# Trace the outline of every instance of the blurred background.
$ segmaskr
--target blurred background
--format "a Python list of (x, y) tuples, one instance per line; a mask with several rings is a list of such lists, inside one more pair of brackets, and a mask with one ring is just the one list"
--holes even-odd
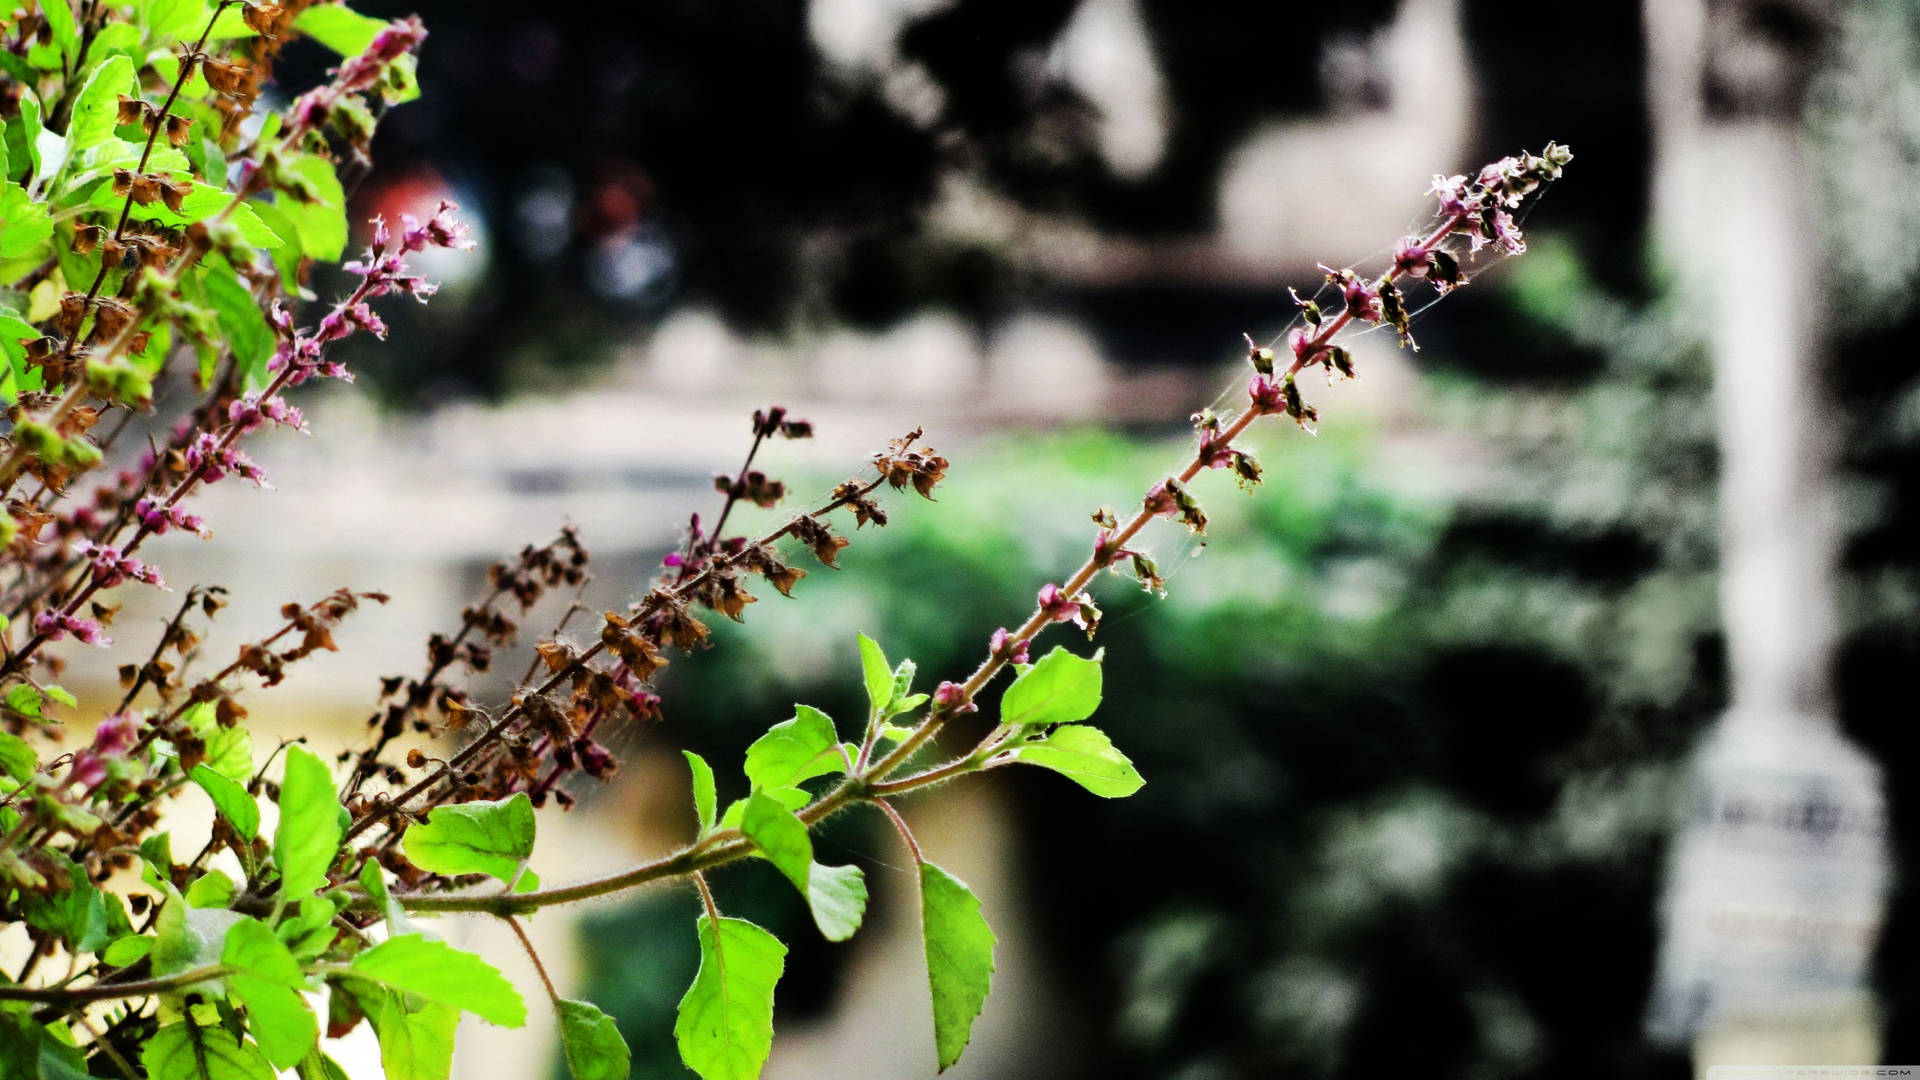
[[(1097, 506), (1127, 506), (1184, 454), (1194, 408), (1237, 403), (1245, 331), (1270, 339), (1293, 315), (1284, 287), (1318, 285), (1317, 261), (1378, 270), (1396, 238), (1428, 220), (1428, 180), (1558, 139), (1578, 158), (1526, 221), (1531, 248), (1417, 322), (1418, 354), (1355, 337), (1360, 382), (1312, 391), (1324, 417), (1318, 439), (1274, 423), (1258, 438), (1269, 482), (1250, 498), (1217, 477), (1201, 491), (1213, 524), (1201, 544), (1170, 527), (1148, 538), (1170, 580), (1164, 601), (1108, 578), (1104, 725), (1150, 781), (1136, 798), (1107, 804), (1052, 774), (996, 775), (909, 803), (923, 846), (979, 891), (1001, 940), (995, 991), (956, 1076), (1022, 1078), (1685, 1077), (1704, 1064), (1920, 1063), (1920, 820), (1911, 785), (1920, 620), (1920, 314), (1920, 15), (1907, 0), (1654, 0), (1547, 6), (1499, 0), (1367, 0), (1307, 7), (1170, 0), (656, 0), (518, 5), (363, 0), (368, 13), (425, 17), (424, 97), (385, 119), (357, 216), (462, 202), (481, 245), (430, 268), (447, 286), (430, 307), (394, 313), (394, 340), (351, 357), (361, 384), (307, 395), (318, 438), (268, 437), (256, 450), (281, 490), (210, 495), (214, 542), (168, 548), (168, 578), (229, 585), (228, 641), (270, 625), (281, 602), (345, 585), (395, 593), (254, 712), (357, 744), (382, 676), (418, 670), (426, 637), (482, 591), (486, 564), (575, 521), (596, 558), (586, 603), (612, 605), (638, 592), (744, 450), (752, 408), (778, 402), (815, 421), (819, 439), (775, 446), (762, 463), (810, 500), (914, 426), (955, 463), (937, 503), (901, 500), (842, 559), (664, 674), (662, 725), (626, 734), (619, 778), (546, 824), (540, 874), (560, 882), (665, 850), (691, 831), (681, 746), (722, 765), (722, 798), (741, 793), (739, 752), (796, 700), (857, 716), (856, 630), (939, 681), (972, 668), (987, 639), (1083, 557)], [(719, 902), (792, 941), (768, 1077), (924, 1077), (934, 1066), (909, 861), (876, 816), (832, 821), (824, 852), (866, 865), (876, 895), (866, 931), (846, 947), (820, 943), (776, 873), (751, 866), (718, 877)], [(696, 965), (692, 894), (665, 890), (537, 921), (563, 983), (620, 1017), (641, 1077), (679, 1077), (672, 1012)], [(542, 1075), (558, 1068), (550, 1042), (479, 1028), (462, 1034), (462, 1076)], [(461, 927), (525, 984), (533, 978), (509, 940)]]

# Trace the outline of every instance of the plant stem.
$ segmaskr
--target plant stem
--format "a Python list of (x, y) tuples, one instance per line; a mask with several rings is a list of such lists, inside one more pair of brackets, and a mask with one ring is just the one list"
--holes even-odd
[(141, 997), (180, 989), (224, 976), (233, 970), (223, 963), (185, 970), (162, 978), (116, 983), (98, 983), (82, 988), (51, 987), (39, 988), (12, 986), (0, 987), (0, 1001), (9, 1000), (44, 1002), (64, 1005), (73, 1003)]
[(515, 917), (511, 915), (500, 915), (501, 919), (516, 935), (538, 974), (552, 1002), (557, 1008), (561, 999), (553, 983), (530, 938)]

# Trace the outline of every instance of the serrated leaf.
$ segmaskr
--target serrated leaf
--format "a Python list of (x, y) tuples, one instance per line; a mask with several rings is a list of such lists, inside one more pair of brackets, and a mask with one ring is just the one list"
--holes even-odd
[(518, 792), (506, 800), (443, 805), (431, 811), (426, 821), (409, 826), (401, 841), (406, 855), (415, 865), (430, 872), (451, 875), (486, 873), (507, 882), (513, 881), (532, 852), (535, 838), (534, 808), (526, 792)]
[(189, 1021), (181, 1021), (162, 1028), (150, 1039), (141, 1054), (141, 1061), (151, 1080), (275, 1080), (274, 1070), (256, 1046), (243, 1043), (223, 1027), (198, 1025)]
[(298, 991), (305, 988), (306, 980), (299, 963), (272, 930), (258, 920), (249, 918), (235, 924), (227, 933), (221, 961), (235, 970), (225, 978), (230, 990), (248, 1010), (248, 1027), (269, 1062), (279, 1070), (297, 1065), (315, 1047), (318, 1036), (318, 1021)]
[(703, 838), (713, 831), (716, 823), (717, 796), (714, 773), (703, 757), (691, 751), (683, 751), (691, 772), (692, 795), (699, 827), (699, 838)]
[(455, 1031), (460, 1017), (457, 1009), (434, 1002), (415, 1002), (410, 1006), (402, 994), (389, 992), (381, 994), (380, 1005), (369, 1013), (380, 1044), (381, 1062), (386, 1080), (448, 1080), (451, 1070)]
[(241, 784), (203, 763), (195, 767), (188, 776), (208, 794), (220, 815), (228, 821), (243, 839), (250, 841), (258, 837), (260, 814), (257, 802)]
[(351, 965), (353, 976), (474, 1014), (504, 1027), (520, 1027), (526, 1020), (526, 1007), (520, 995), (501, 973), (479, 957), (415, 933), (394, 937), (356, 956)]
[(828, 866), (816, 862), (811, 864), (807, 892), (808, 903), (817, 926), (828, 941), (847, 941), (861, 927), (868, 900), (868, 892), (862, 869), (854, 865)]
[(694, 980), (679, 1004), (674, 1032), (683, 1062), (705, 1080), (755, 1080), (772, 1049), (773, 990), (783, 971), (786, 948), (776, 937), (753, 923), (738, 918), (722, 918), (716, 924), (703, 914), (696, 925), (702, 959)]
[(891, 693), (892, 700), (885, 711), (888, 717), (911, 711), (929, 699), (927, 694), (911, 694), (912, 685), (917, 672), (917, 666), (913, 660), (902, 660), (894, 669)]
[(788, 809), (764, 792), (756, 791), (749, 797), (739, 826), (743, 834), (757, 845), (762, 855), (786, 876), (804, 895), (808, 886), (809, 870), (812, 860), (812, 845), (806, 826)]
[(123, 55), (113, 55), (95, 67), (75, 99), (66, 133), (70, 153), (77, 154), (115, 137), (119, 97), (136, 95), (134, 63)]
[(831, 720), (824, 712), (806, 705), (797, 705), (795, 716), (772, 727), (747, 749), (744, 771), (754, 790), (792, 786), (812, 777), (846, 771), (850, 766)]
[(218, 728), (205, 739), (206, 758), (202, 764), (232, 780), (243, 783), (251, 780), (254, 768), (251, 734), (243, 725), (230, 728)]
[(96, 888), (84, 868), (62, 856), (47, 853), (45, 857), (64, 865), (67, 887), (52, 893), (30, 893), (20, 898), (25, 918), (31, 925), (58, 935), (74, 954), (93, 952), (132, 930), (119, 895)]
[(1020, 745), (1008, 754), (1011, 759), (1049, 769), (1068, 777), (1094, 794), (1107, 798), (1127, 797), (1138, 791), (1146, 783), (1127, 757), (1115, 747), (1103, 731), (1090, 726), (1077, 725), (1058, 728), (1041, 741)]
[(339, 852), (342, 834), (337, 811), (339, 804), (331, 773), (323, 761), (300, 745), (288, 746), (280, 799), (280, 817), (275, 836), (275, 860), (283, 877), (282, 896), (293, 901), (328, 885), (328, 870)]
[(865, 686), (873, 715), (885, 716), (893, 698), (894, 681), (892, 671), (880, 646), (868, 635), (862, 633), (857, 636)]
[(1093, 714), (1100, 702), (1102, 689), (1101, 652), (1090, 658), (1083, 658), (1057, 647), (1021, 673), (1007, 689), (1001, 703), (1002, 721), (1010, 725), (1023, 726), (1070, 723), (1084, 720)]
[(980, 911), (980, 903), (963, 882), (932, 863), (920, 863), (923, 932), (932, 1001), (938, 1067), (942, 1072), (958, 1061), (969, 1041), (972, 1024), (979, 1014), (990, 989), (995, 938)]
[(563, 999), (555, 1003), (563, 1052), (573, 1080), (626, 1080), (631, 1070), (631, 1053), (614, 1020), (589, 1002)]
[(762, 853), (806, 898), (818, 928), (829, 941), (843, 941), (851, 937), (860, 927), (867, 900), (863, 871), (854, 866), (828, 867), (814, 862), (812, 844), (806, 827), (790, 810), (764, 792), (756, 792), (748, 798), (739, 828), (760, 847)]

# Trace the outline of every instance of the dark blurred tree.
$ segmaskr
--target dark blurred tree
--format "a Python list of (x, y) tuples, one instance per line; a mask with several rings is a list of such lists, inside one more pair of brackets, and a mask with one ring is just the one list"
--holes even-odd
[[(877, 75), (836, 71), (813, 47), (805, 4), (752, 0), (722, 5), (676, 0), (617, 5), (591, 1), (529, 9), (428, 0), (373, 0), (363, 6), (377, 15), (419, 10), (435, 34), (422, 60), (423, 102), (383, 125), (376, 185), (432, 167), (476, 201), (494, 239), (491, 269), (470, 315), (415, 336), (406, 365), (379, 368), (403, 398), (427, 383), (497, 390), (508, 360), (562, 367), (586, 363), (679, 303), (711, 304), (743, 330), (772, 330), (825, 318), (881, 325), (931, 306), (979, 319), (1068, 295), (1090, 316), (1138, 307), (1079, 296), (1072, 282), (1022, 280), (999, 252), (928, 234), (923, 217), (941, 174), (956, 170), (1028, 207), (1083, 220), (1109, 233), (1148, 236), (1208, 229), (1222, 161), (1257, 123), (1327, 110), (1323, 45), (1365, 37), (1395, 16), (1393, 0), (1302, 6), (1147, 1), (1141, 6), (1170, 98), (1172, 129), (1163, 162), (1143, 178), (1116, 177), (1092, 146), (1089, 106), (1047, 73), (1044, 54), (1079, 6), (1071, 0), (1018, 5), (962, 0), (903, 24), (893, 46), (936, 84), (943, 104), (934, 116), (908, 117), (890, 103)], [(1568, 185), (1553, 214), (1591, 241), (1601, 279), (1618, 286), (1635, 277), (1645, 199), (1646, 147), (1637, 9), (1627, 4), (1556, 11), (1495, 0), (1476, 0), (1463, 8), (1476, 78), (1475, 145), (1491, 157), (1556, 137), (1605, 165), (1605, 182)], [(1340, 74), (1361, 96), (1421, 93), (1382, 70)], [(1156, 298), (1169, 320), (1219, 303), (1203, 289)]]

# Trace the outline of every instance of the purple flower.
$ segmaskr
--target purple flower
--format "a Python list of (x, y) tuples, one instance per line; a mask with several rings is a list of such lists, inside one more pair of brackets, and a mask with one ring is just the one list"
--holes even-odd
[(1494, 239), (1507, 255), (1517, 255), (1525, 252), (1526, 246), (1521, 232), (1508, 211), (1500, 210), (1493, 215)]
[(111, 588), (128, 580), (132, 580), (166, 589), (164, 579), (158, 570), (136, 558), (123, 555), (115, 548), (87, 541), (78, 546), (78, 553), (90, 560), (94, 582), (101, 588)]
[(1382, 306), (1378, 288), (1349, 268), (1336, 270), (1321, 263), (1320, 268), (1327, 276), (1328, 282), (1340, 288), (1348, 311), (1355, 317), (1367, 322), (1380, 322), (1382, 317)]
[(1458, 217), (1471, 214), (1477, 208), (1467, 194), (1467, 177), (1463, 175), (1445, 176), (1436, 174), (1429, 192), (1439, 199), (1439, 212), (1444, 215)]
[(107, 780), (107, 766), (110, 761), (123, 759), (138, 741), (140, 722), (130, 714), (120, 713), (104, 719), (95, 730), (93, 744), (75, 754), (68, 773), (68, 782), (78, 784), (90, 793)]
[(1041, 611), (1050, 621), (1057, 622), (1072, 621), (1080, 615), (1080, 604), (1068, 598), (1058, 586), (1050, 583), (1039, 589), (1038, 602)]
[(1015, 642), (1010, 641), (1011, 634), (1003, 627), (996, 629), (990, 638), (990, 653), (997, 658), (1003, 658), (1014, 664), (1026, 664), (1030, 662), (1028, 652), (1032, 639), (1025, 639)]
[(977, 706), (967, 700), (964, 688), (959, 684), (946, 680), (938, 686), (933, 695), (933, 704), (937, 710), (953, 713), (969, 712), (977, 710)]
[[(1285, 411), (1286, 403), (1284, 380), (1280, 378), (1254, 374), (1249, 385), (1249, 394), (1253, 405), (1256, 410), (1263, 413), (1273, 413)], [(1172, 513), (1173, 503), (1169, 495), (1167, 514)]]
[(208, 535), (204, 521), (200, 516), (188, 512), (177, 505), (168, 506), (157, 503), (151, 498), (143, 497), (135, 503), (134, 514), (147, 531), (155, 535), (162, 535), (174, 528), (195, 532), (204, 538)]
[[(1178, 505), (1175, 496), (1168, 488), (1165, 482), (1154, 485), (1148, 492), (1144, 500), (1144, 508), (1154, 516), (1165, 517), (1170, 516), (1177, 511)], [(1266, 377), (1256, 374), (1253, 380), (1257, 384)]]
[(105, 636), (99, 623), (52, 609), (40, 611), (35, 617), (33, 623), (36, 633), (49, 641), (58, 641), (70, 634), (83, 643), (103, 647), (112, 645), (112, 639)]
[(1401, 272), (1416, 278), (1424, 277), (1432, 266), (1430, 250), (1421, 244), (1418, 237), (1404, 237), (1396, 246), (1394, 257), (1394, 264)]
[(252, 481), (265, 490), (273, 487), (266, 479), (262, 470), (246, 455), (211, 432), (202, 432), (188, 448), (185, 457), (190, 468), (199, 471), (204, 482), (211, 483), (221, 480), (230, 472)]

